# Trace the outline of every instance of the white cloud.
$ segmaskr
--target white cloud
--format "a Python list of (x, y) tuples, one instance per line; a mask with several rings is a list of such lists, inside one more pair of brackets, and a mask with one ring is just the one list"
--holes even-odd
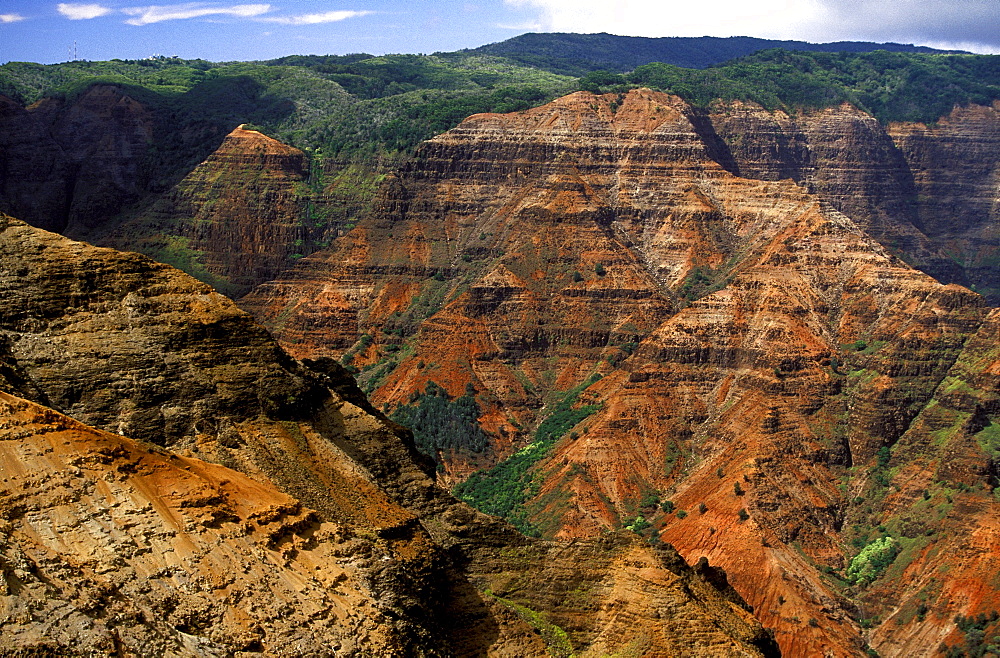
[(78, 20), (91, 19), (103, 16), (111, 12), (110, 8), (104, 7), (98, 4), (82, 4), (60, 3), (57, 7), (58, 12), (67, 18), (74, 20)]
[(190, 3), (178, 5), (158, 5), (128, 8), (121, 10), (126, 14), (135, 17), (125, 21), (129, 25), (145, 25), (170, 20), (177, 20), (222, 15), (244, 18), (249, 18), (259, 16), (271, 10), (271, 4), (261, 4), (236, 5), (228, 7), (219, 7), (209, 6), (199, 3)]
[(922, 41), (921, 45), (943, 50), (957, 50), (970, 52), (978, 54), (988, 54), (995, 55), (1000, 54), (1000, 44), (988, 44), (976, 42), (960, 41)]
[(502, 29), (517, 31), (537, 32), (542, 31), (543, 27), (541, 23), (537, 22), (525, 22), (527, 23), (515, 24), (510, 24), (500, 23), (495, 26)]
[(12, 23), (21, 21), (25, 19), (25, 17), (18, 14), (0, 14), (0, 23)]
[(613, 3), (602, 0), (504, 0), (507, 4), (521, 8), (536, 8), (539, 12), (539, 22), (544, 31), (589, 33), (604, 32), (625, 35), (654, 37), (667, 36), (762, 36), (787, 37), (790, 27), (814, 22), (826, 13), (819, 0), (703, 0), (699, 2), (659, 0), (619, 0)]
[(367, 11), (335, 10), (326, 12), (307, 14), (297, 16), (283, 17), (270, 17), (259, 20), (290, 25), (308, 25), (335, 22), (371, 14), (374, 12)]
[(677, 36), (745, 36), (825, 42), (845, 40), (884, 41), (925, 44), (968, 44), (979, 51), (1000, 49), (1000, 11), (996, 0), (699, 0), (617, 0), (504, 0), (509, 6), (536, 11), (541, 31), (590, 33), (599, 32), (648, 37)]

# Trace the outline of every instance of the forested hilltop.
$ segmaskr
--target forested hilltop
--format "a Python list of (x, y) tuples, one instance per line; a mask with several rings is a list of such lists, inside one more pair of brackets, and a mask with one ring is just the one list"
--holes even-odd
[(142, 60), (76, 61), (53, 65), (13, 62), (0, 66), (0, 93), (26, 105), (47, 97), (71, 101), (93, 84), (113, 84), (127, 88), (130, 95), (165, 112), (182, 127), (195, 123), (217, 124), (229, 130), (240, 123), (254, 124), (285, 143), (340, 154), (411, 151), (418, 142), (449, 129), (472, 113), (516, 111), (533, 107), (576, 89), (617, 90), (646, 86), (678, 94), (690, 102), (706, 104), (717, 98), (750, 100), (768, 106), (821, 108), (848, 100), (886, 120), (936, 120), (945, 104), (985, 102), (1000, 96), (1000, 57), (948, 53), (906, 45), (853, 42), (814, 44), (746, 38), (652, 39), (604, 35), (530, 34), (474, 50), (428, 55), (303, 55), (258, 62), (213, 62), (162, 57)]
[(880, 50), (893, 52), (924, 53), (954, 52), (907, 44), (860, 42), (838, 42), (817, 44), (808, 42), (765, 39), (744, 36), (732, 37), (661, 37), (657, 38), (621, 36), (604, 33), (592, 34), (558, 33), (528, 33), (497, 43), (486, 45), (466, 52), (504, 56), (556, 72), (578, 75), (594, 70), (604, 69), (619, 72), (627, 72), (638, 66), (656, 61), (687, 68), (704, 68), (768, 49), (778, 48), (791, 51), (835, 52), (856, 53)]

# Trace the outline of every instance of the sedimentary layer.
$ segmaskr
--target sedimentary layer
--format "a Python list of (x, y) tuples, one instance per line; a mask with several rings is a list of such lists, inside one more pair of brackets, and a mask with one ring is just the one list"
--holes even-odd
[(654, 548), (623, 534), (595, 542), (547, 542), (527, 539), (502, 522), (480, 514), (437, 487), (407, 433), (376, 412), (339, 365), (325, 360), (297, 363), (230, 301), (176, 270), (141, 257), (70, 241), (4, 216), (0, 234), (0, 261), (5, 299), (0, 404), (3, 542), (2, 650), (8, 653), (130, 652), (139, 655), (228, 655), (241, 650), (276, 655), (535, 655), (633, 650), (672, 655), (776, 655), (773, 643), (715, 567), (691, 568), (669, 547)]

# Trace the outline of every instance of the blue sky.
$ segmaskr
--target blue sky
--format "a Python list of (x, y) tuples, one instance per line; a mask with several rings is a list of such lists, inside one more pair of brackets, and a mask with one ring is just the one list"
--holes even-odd
[(500, 41), (528, 31), (599, 32), (641, 36), (725, 36), (742, 35), (815, 41), (858, 40), (903, 42), (1000, 54), (1000, 0), (699, 0), (377, 0), (291, 0), (142, 4), (126, 0), (101, 0), (62, 3), (33, 0), (0, 0), (0, 61), (61, 62), (75, 55), (82, 60), (135, 59), (159, 54), (219, 61), (266, 59), (288, 54), (326, 54), (448, 51)]

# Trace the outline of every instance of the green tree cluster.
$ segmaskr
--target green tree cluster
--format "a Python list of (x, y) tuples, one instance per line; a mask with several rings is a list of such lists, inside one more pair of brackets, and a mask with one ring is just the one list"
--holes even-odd
[(468, 393), (452, 400), (444, 388), (432, 381), (428, 381), (424, 393), (418, 395), (413, 404), (396, 408), (389, 418), (411, 429), (417, 449), (424, 454), (436, 459), (439, 451), (451, 451), (480, 453), (488, 447), (490, 441), (477, 422), (482, 412), (473, 394)]
[(878, 578), (893, 561), (899, 552), (898, 542), (890, 536), (885, 536), (871, 542), (862, 549), (851, 561), (845, 574), (848, 580), (856, 584), (864, 586), (869, 584)]

